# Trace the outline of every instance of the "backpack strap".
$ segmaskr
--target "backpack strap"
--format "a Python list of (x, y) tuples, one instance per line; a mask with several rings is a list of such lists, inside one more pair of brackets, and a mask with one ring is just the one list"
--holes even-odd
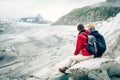
[[(88, 34), (84, 32), (79, 33), (82, 34), (86, 37), (88, 43)], [(85, 48), (87, 47), (87, 43), (85, 43), (83, 44)]]

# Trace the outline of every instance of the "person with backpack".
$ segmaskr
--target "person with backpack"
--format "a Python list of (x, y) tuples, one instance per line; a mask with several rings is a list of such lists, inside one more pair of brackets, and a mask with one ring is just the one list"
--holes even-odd
[(93, 58), (93, 54), (91, 54), (91, 53), (87, 51), (86, 47), (88, 44), (88, 40), (86, 36), (86, 34), (89, 35), (90, 33), (90, 31), (89, 30), (85, 30), (84, 26), (82, 25), (84, 24), (79, 24), (77, 27), (78, 32), (79, 32), (77, 37), (76, 48), (74, 52), (74, 56), (72, 56), (68, 57), (68, 63), (65, 67), (61, 68), (59, 68), (59, 71), (65, 73), (66, 70), (78, 62), (81, 61), (91, 58)]
[[(91, 36), (95, 37), (95, 43), (94, 43), (95, 45), (92, 46), (93, 50), (91, 53), (94, 55), (94, 58), (96, 58), (96, 57), (102, 57), (103, 53), (106, 51), (106, 43), (104, 37), (97, 30), (95, 30), (95, 25), (93, 23), (89, 23), (89, 25), (88, 25), (88, 30), (90, 30), (90, 34)], [(90, 42), (89, 41), (91, 40), (88, 38), (88, 47)], [(90, 52), (92, 49), (91, 48), (87, 49)], [(89, 50), (90, 49), (90, 51)], [(97, 50), (95, 51), (95, 50)], [(93, 48), (94, 47), (94, 48)], [(96, 48), (96, 49), (95, 48)], [(93, 53), (92, 53), (93, 52)]]

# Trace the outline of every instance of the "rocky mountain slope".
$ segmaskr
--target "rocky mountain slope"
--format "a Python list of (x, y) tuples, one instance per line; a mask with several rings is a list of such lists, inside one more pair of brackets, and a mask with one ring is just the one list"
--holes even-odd
[(111, 17), (113, 17), (120, 12), (120, 0), (108, 0), (105, 2), (99, 3), (91, 6), (87, 6), (85, 7), (72, 10), (71, 12), (63, 16), (54, 23), (54, 24), (63, 25), (63, 24), (66, 25), (77, 25), (79, 23), (86, 23), (100, 21), (106, 20)]

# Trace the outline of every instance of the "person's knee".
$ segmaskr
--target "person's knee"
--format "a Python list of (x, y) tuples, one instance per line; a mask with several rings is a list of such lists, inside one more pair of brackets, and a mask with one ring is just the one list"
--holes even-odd
[(73, 56), (69, 56), (68, 59), (69, 61), (73, 61)]

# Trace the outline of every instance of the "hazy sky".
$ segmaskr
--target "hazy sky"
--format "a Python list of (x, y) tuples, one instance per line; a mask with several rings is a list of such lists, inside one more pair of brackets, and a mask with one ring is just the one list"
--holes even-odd
[(104, 1), (106, 0), (0, 0), (0, 18), (17, 18), (22, 17), (31, 16), (35, 15), (40, 14), (44, 17), (43, 18), (48, 20), (55, 21), (63, 15), (64, 15), (69, 12), (73, 9), (75, 8), (79, 8), (86, 5), (90, 5), (98, 2)]

